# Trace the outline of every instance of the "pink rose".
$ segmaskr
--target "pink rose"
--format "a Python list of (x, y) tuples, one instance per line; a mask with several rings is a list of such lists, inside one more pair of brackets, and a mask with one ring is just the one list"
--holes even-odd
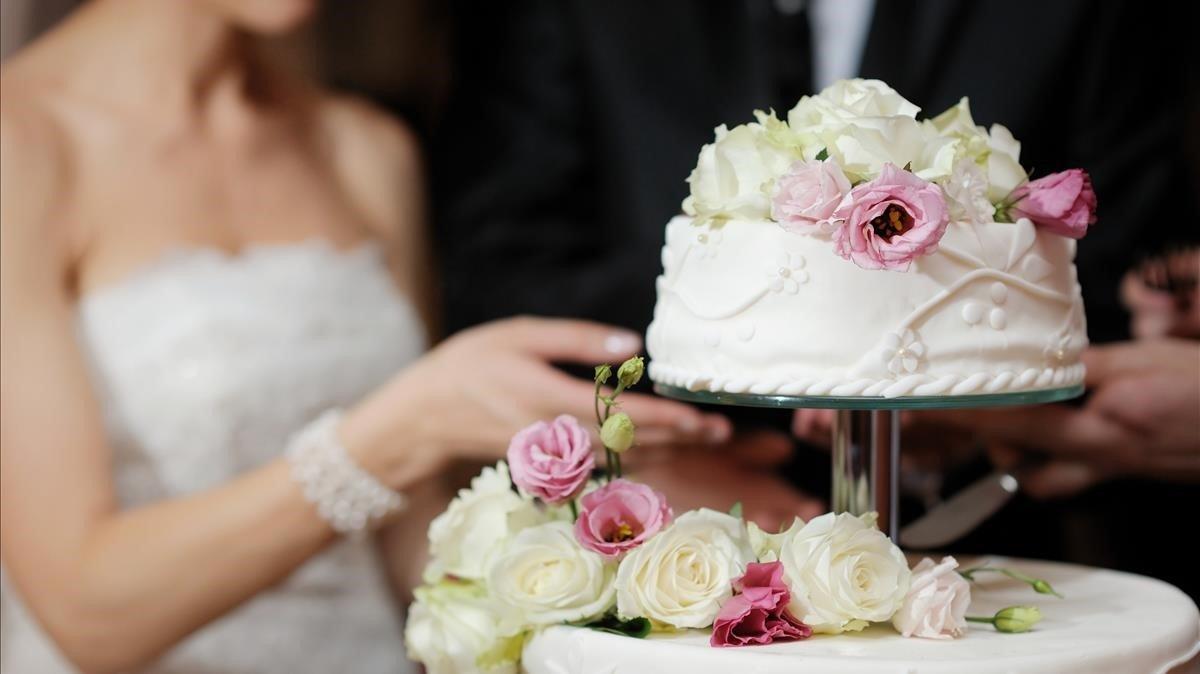
[(953, 557), (945, 557), (936, 566), (931, 559), (925, 558), (913, 569), (909, 590), (902, 606), (893, 617), (893, 626), (905, 637), (917, 637), (933, 639), (950, 639), (963, 634), (967, 628), (965, 616), (970, 599), (970, 584), (956, 572), (957, 562)]
[(788, 587), (783, 578), (784, 570), (781, 562), (748, 563), (745, 574), (733, 584), (737, 593), (723, 604), (714, 623), (710, 645), (716, 647), (749, 645), (798, 640), (812, 636), (811, 628), (790, 614), (786, 609), (791, 597)]
[(1025, 217), (1037, 225), (1059, 235), (1076, 239), (1082, 238), (1096, 219), (1097, 200), (1089, 174), (1081, 169), (1073, 169), (1052, 174), (1017, 187), (1013, 195), (1015, 202), (1008, 212), (1014, 218)]
[(797, 233), (829, 232), (832, 228), (831, 218), (845, 196), (851, 189), (850, 183), (837, 163), (828, 159), (824, 161), (798, 161), (791, 166), (788, 173), (779, 179), (776, 192), (772, 202), (772, 216), (786, 230)]
[(583, 496), (579, 515), (575, 523), (575, 536), (583, 547), (598, 553), (611, 560), (640, 545), (655, 534), (672, 519), (672, 512), (662, 494), (645, 485), (622, 479), (617, 479)]
[(591, 450), (589, 434), (574, 417), (563, 414), (550, 423), (539, 421), (520, 431), (512, 438), (507, 453), (508, 464), (513, 482), (524, 491), (551, 504), (561, 503), (574, 497), (583, 489), (594, 467), (594, 458)]
[(838, 254), (863, 268), (907, 271), (914, 258), (934, 252), (948, 225), (949, 217), (944, 195), (938, 187), (888, 162), (877, 179), (853, 187), (833, 216), (840, 221), (834, 231), (834, 244)]

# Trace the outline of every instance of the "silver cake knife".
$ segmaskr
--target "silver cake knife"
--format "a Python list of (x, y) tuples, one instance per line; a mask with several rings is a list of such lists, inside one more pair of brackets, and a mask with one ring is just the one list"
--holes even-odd
[(1011, 473), (1000, 471), (981, 479), (928, 511), (924, 516), (904, 527), (900, 532), (900, 544), (905, 548), (932, 549), (954, 542), (974, 529), (1008, 502), (1019, 488), (1019, 482)]

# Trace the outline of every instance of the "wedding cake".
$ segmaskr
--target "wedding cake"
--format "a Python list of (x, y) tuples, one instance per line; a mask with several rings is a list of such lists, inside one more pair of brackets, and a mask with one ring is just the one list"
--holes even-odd
[(1086, 173), (1076, 169), (1030, 181), (1019, 163), (1020, 145), (1002, 125), (984, 129), (974, 123), (966, 99), (935, 118), (917, 121), (917, 108), (880, 81), (841, 81), (796, 105), (784, 120), (760, 111), (755, 122), (716, 130), (716, 140), (702, 149), (681, 214), (667, 224), (656, 310), (646, 339), (654, 381), (695, 391), (816, 396), (913, 396), (986, 394), (1075, 386), (1084, 380), (1080, 356), (1087, 343), (1084, 312), (1073, 260), (1077, 241), (1094, 221), (1095, 196)]
[[(910, 559), (877, 526), (875, 514), (828, 513), (769, 533), (743, 517), (741, 509), (676, 511), (654, 487), (622, 476), (620, 455), (635, 449), (636, 420), (620, 411), (619, 396), (643, 378), (644, 362), (637, 356), (618, 366), (595, 367), (595, 427), (568, 415), (535, 423), (514, 435), (505, 460), (483, 470), (429, 526), (430, 561), (405, 625), (408, 653), (432, 674), (585, 674), (842, 672), (846, 674), (1164, 674), (1195, 656), (1200, 640), (1200, 613), (1187, 595), (1160, 581), (1107, 570), (1021, 560)], [(668, 225), (654, 322), (649, 330), (650, 374), (659, 383), (695, 391), (820, 396), (970, 395), (1073, 387), (1082, 383), (1085, 322), (1073, 260), (1075, 243), (1094, 222), (1095, 196), (1086, 173), (1076, 169), (1030, 181), (1018, 162), (1019, 146), (1003, 126), (976, 127), (966, 101), (930, 120), (916, 121), (917, 109), (880, 81), (843, 81), (799, 103), (784, 119), (757, 112), (757, 122), (725, 129), (702, 150), (682, 215)], [(603, 443), (604, 467), (597, 466), (592, 437)]]

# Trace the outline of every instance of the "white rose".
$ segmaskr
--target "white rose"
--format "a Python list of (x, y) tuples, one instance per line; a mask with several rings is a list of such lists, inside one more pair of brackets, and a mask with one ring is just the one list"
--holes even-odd
[(628, 554), (620, 565), (617, 576), (617, 603), (619, 615), (625, 619), (643, 617), (677, 628), (705, 628), (712, 624), (723, 603), (732, 596), (732, 582), (743, 574), (747, 564), (755, 560), (745, 525), (740, 519), (708, 509), (700, 509), (683, 514), (668, 527)]
[(788, 115), (789, 125), (794, 129), (837, 122), (853, 121), (858, 118), (903, 116), (914, 120), (920, 108), (910, 102), (881, 80), (855, 79), (838, 81), (825, 88), (816, 96), (802, 98)]
[(970, 111), (968, 98), (963, 97), (956, 105), (924, 123), (931, 134), (959, 141), (956, 147), (957, 153), (956, 160), (966, 157), (982, 165), (990, 151), (988, 133), (983, 127), (976, 125)]
[(970, 584), (954, 570), (959, 566), (953, 557), (945, 557), (938, 565), (928, 558), (923, 559), (912, 571), (910, 588), (902, 606), (891, 620), (896, 630), (906, 637), (917, 637), (935, 639), (950, 639), (963, 634), (967, 628), (966, 613), (970, 600)]
[(601, 615), (612, 605), (615, 593), (615, 565), (606, 563), (600, 555), (581, 547), (575, 539), (572, 523), (555, 521), (522, 530), (506, 543), (503, 549), (490, 564), (486, 580), (493, 596), (520, 611), (526, 624), (543, 625), (589, 619)]
[(889, 163), (901, 168), (911, 165), (913, 172), (923, 179), (933, 181), (950, 171), (950, 165), (943, 150), (953, 142), (948, 139), (929, 138), (916, 120), (902, 116), (879, 118), (863, 118), (835, 130), (829, 130), (823, 133), (829, 154), (841, 164), (846, 174), (855, 181), (875, 179), (881, 172), (884, 164)]
[(411, 605), (405, 627), (405, 641), (407, 653), (410, 658), (425, 665), (428, 674), (515, 674), (522, 641), (519, 622), (509, 608), (491, 599), (483, 588), (473, 583), (442, 582), (436, 585), (418, 588), (415, 592), (416, 601)]
[(693, 216), (697, 225), (733, 218), (750, 219), (766, 219), (770, 210), (770, 195), (776, 178), (784, 173), (793, 162), (800, 158), (799, 150), (787, 145), (789, 141), (778, 120), (774, 120), (770, 130), (758, 123), (737, 126), (730, 130), (723, 125), (715, 130), (715, 142), (704, 146), (700, 152), (697, 165), (687, 180), (690, 186), (690, 195), (683, 203), (684, 212)]
[(926, 180), (935, 180), (950, 173), (953, 163), (953, 140), (930, 136), (914, 118), (920, 109), (879, 80), (840, 80), (816, 96), (803, 98), (788, 114), (788, 122), (794, 136), (800, 140), (805, 158), (811, 158), (824, 149), (840, 164), (847, 175), (855, 182), (876, 178), (886, 162), (902, 167), (912, 164), (913, 171)]
[(903, 554), (874, 524), (875, 514), (861, 516), (828, 513), (813, 520), (786, 536), (779, 546), (779, 559), (783, 564), (792, 595), (790, 609), (794, 615), (817, 631), (829, 633), (861, 629), (869, 623), (889, 621), (904, 600), (909, 586), (910, 572)]
[(989, 185), (989, 199), (995, 203), (1002, 201), (1019, 185), (1027, 180), (1027, 174), (1019, 162), (1020, 144), (1006, 127), (994, 123), (990, 129), (988, 144), (990, 151), (987, 161), (987, 173)]
[[(1027, 175), (1019, 163), (1020, 144), (1015, 140), (1007, 128), (997, 124), (992, 126), (990, 132), (975, 123), (970, 111), (968, 99), (964, 97), (955, 105), (936, 117), (925, 122), (927, 132), (931, 135), (953, 140), (954, 154), (952, 161), (956, 169), (963, 159), (969, 159), (986, 170), (987, 199), (994, 203), (1001, 201), (1018, 185), (1026, 180)], [(932, 180), (937, 178), (922, 176)]]
[(435, 582), (447, 574), (465, 579), (480, 580), (484, 577), (488, 560), (512, 533), (547, 520), (549, 516), (539, 510), (531, 499), (521, 496), (512, 490), (507, 465), (500, 461), (495, 468), (487, 467), (471, 483), (470, 489), (461, 490), (445, 511), (431, 522), (428, 533), (432, 560), (425, 574), (425, 582)]
[(749, 540), (758, 562), (767, 562), (778, 561), (778, 556), (782, 543), (797, 532), (805, 523), (801, 518), (795, 517), (789, 528), (778, 533), (773, 534), (765, 532), (754, 522), (748, 522), (747, 527)]

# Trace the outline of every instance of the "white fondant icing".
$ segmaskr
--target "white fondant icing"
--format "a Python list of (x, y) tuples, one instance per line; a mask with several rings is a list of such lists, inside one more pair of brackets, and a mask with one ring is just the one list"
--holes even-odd
[[(1026, 218), (1022, 218), (1010, 226), (1015, 229), (1005, 268), (1012, 269), (1021, 258), (1028, 253), (1033, 246), (1037, 238), (1037, 232), (1032, 222)], [(992, 224), (984, 224), (979, 226), (986, 227), (993, 226)]]
[(1049, 263), (1037, 256), (1028, 256), (1023, 262), (1021, 266), (1021, 275), (1027, 280), (1034, 283), (1039, 282), (1051, 273), (1052, 269)]
[(737, 338), (744, 342), (750, 341), (753, 337), (755, 332), (755, 327), (753, 323), (748, 321), (745, 321), (739, 325), (737, 332)]
[[(729, 220), (721, 225), (720, 258), (703, 259), (687, 253), (696, 243), (697, 229), (682, 215), (669, 222), (666, 236), (674, 265), (662, 275), (649, 347), (651, 376), (657, 381), (698, 390), (806, 395), (916, 395), (988, 393), (1074, 385), (1083, 381), (1083, 369), (1077, 358), (1086, 342), (1081, 299), (1072, 262), (1074, 242), (1036, 229), (1028, 223), (951, 224), (936, 253), (917, 259), (909, 272), (865, 270), (836, 255), (830, 238), (789, 233), (770, 221)], [(1047, 339), (1062, 334), (1079, 349), (1066, 351), (1062, 360), (1048, 359)], [(802, 273), (807, 280), (803, 292), (789, 293), (787, 282)], [(713, 345), (707, 337), (713, 329), (740, 337)], [(741, 339), (739, 325), (753, 324), (753, 340)], [(917, 353), (902, 338), (911, 330)], [(972, 329), (986, 318), (993, 330)], [(770, 291), (776, 279), (781, 292)]]
[(1164, 674), (1174, 666), (1189, 661), (1200, 648), (1200, 615), (1195, 604), (1181, 591), (1158, 580), (1114, 571), (1062, 564), (992, 558), (988, 565), (1011, 567), (1048, 581), (1065, 596), (1064, 600), (1033, 595), (1028, 586), (999, 576), (983, 578), (973, 588), (969, 615), (991, 615), (1004, 606), (1037, 604), (1045, 617), (1031, 633), (1003, 634), (986, 625), (971, 624), (965, 637), (944, 642), (902, 637), (887, 625), (875, 625), (861, 633), (818, 635), (803, 641), (737, 648), (714, 648), (709, 645), (709, 631), (692, 630), (679, 633), (656, 633), (642, 640), (574, 627), (553, 627), (533, 637), (524, 648), (523, 665), (528, 674), (634, 674), (684, 672), (691, 674), (834, 672), (841, 674), (1017, 674)]

